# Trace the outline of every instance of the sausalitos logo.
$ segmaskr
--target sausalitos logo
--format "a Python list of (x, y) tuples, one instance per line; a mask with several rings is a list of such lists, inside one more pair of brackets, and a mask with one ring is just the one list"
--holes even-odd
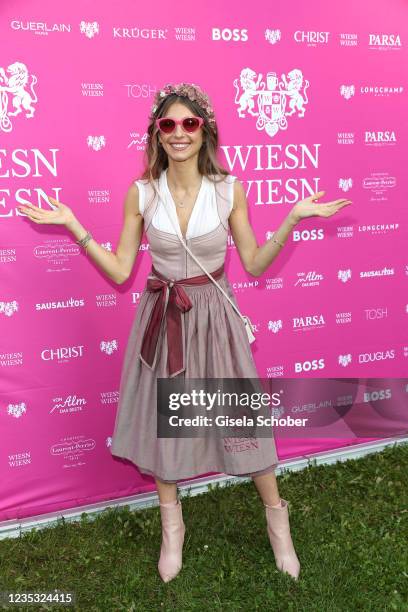
[(245, 118), (248, 114), (257, 118), (256, 125), (257, 130), (265, 130), (270, 137), (275, 136), (279, 130), (286, 130), (288, 126), (287, 117), (297, 113), (297, 117), (303, 117), (305, 113), (305, 107), (308, 101), (306, 90), (309, 86), (309, 81), (304, 79), (302, 71), (298, 69), (291, 70), (287, 75), (282, 74), (280, 81), (275, 72), (268, 72), (264, 82), (262, 73), (258, 74), (250, 68), (245, 68), (241, 70), (239, 79), (235, 79), (233, 83), (236, 89), (235, 102), (238, 106), (237, 110), (239, 118)]

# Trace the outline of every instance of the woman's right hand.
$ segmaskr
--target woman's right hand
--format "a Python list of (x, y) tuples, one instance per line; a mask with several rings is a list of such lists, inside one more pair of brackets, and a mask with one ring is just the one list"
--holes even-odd
[(49, 196), (47, 197), (51, 205), (55, 206), (55, 209), (51, 210), (45, 210), (35, 206), (30, 203), (17, 206), (18, 210), (28, 216), (29, 219), (38, 224), (53, 224), (64, 225), (68, 228), (75, 220), (75, 215), (69, 207), (61, 203)]

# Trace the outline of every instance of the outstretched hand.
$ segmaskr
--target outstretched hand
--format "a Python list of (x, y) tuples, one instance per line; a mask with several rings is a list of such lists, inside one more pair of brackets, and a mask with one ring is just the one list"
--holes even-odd
[(37, 207), (30, 203), (24, 205), (20, 205), (17, 207), (20, 212), (22, 212), (35, 223), (42, 224), (51, 224), (66, 225), (74, 220), (75, 217), (71, 209), (67, 206), (59, 202), (50, 196), (47, 196), (49, 203), (56, 208), (51, 210), (47, 210)]
[(308, 197), (298, 202), (292, 209), (289, 214), (296, 223), (302, 219), (314, 216), (325, 217), (329, 217), (337, 213), (342, 208), (352, 203), (351, 200), (345, 199), (338, 199), (327, 203), (315, 202), (324, 195), (325, 191), (321, 191), (315, 193)]

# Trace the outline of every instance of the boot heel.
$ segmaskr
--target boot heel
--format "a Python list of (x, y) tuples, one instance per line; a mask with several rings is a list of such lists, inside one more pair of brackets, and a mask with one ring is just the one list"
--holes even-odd
[(161, 514), (162, 530), (162, 541), (158, 566), (158, 570), (161, 577), (164, 582), (168, 582), (177, 576), (182, 567), (182, 551), (184, 542), (185, 526), (182, 515), (182, 507), (181, 502), (178, 498), (177, 503), (159, 504)]
[(300, 572), (300, 563), (294, 548), (293, 542), (291, 537), (288, 508), (288, 502), (281, 498), (281, 507), (275, 507), (264, 504), (265, 508), (267, 524), (267, 530), (271, 546), (274, 554), (276, 565), (279, 570), (287, 573), (297, 580)]

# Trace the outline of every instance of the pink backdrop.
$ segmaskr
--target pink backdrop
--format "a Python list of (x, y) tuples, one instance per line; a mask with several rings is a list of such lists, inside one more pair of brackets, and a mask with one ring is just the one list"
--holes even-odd
[[(255, 5), (233, 2), (169, 3), (101, 2), (39, 3), (13, 0), (0, 7), (0, 181), (0, 427), (1, 521), (152, 490), (155, 484), (131, 464), (112, 457), (109, 449), (117, 405), (120, 372), (130, 328), (151, 263), (145, 236), (130, 281), (120, 287), (111, 282), (84, 256), (69, 233), (55, 226), (34, 225), (15, 209), (26, 200), (47, 208), (46, 193), (72, 207), (82, 223), (105, 248), (115, 250), (121, 228), (124, 195), (131, 181), (140, 176), (147, 119), (155, 91), (169, 81), (189, 81), (202, 85), (213, 101), (221, 135), (220, 161), (244, 183), (248, 196), (250, 218), (259, 243), (264, 242), (298, 200), (324, 188), (326, 201), (348, 196), (354, 203), (331, 219), (303, 221), (273, 265), (258, 279), (245, 274), (231, 239), (226, 268), (242, 309), (255, 324), (257, 340), (252, 347), (262, 377), (406, 377), (408, 360), (406, 111), (407, 107), (407, 5), (403, 0), (346, 2), (259, 2)], [(277, 440), (280, 459), (345, 445), (352, 440)]]

